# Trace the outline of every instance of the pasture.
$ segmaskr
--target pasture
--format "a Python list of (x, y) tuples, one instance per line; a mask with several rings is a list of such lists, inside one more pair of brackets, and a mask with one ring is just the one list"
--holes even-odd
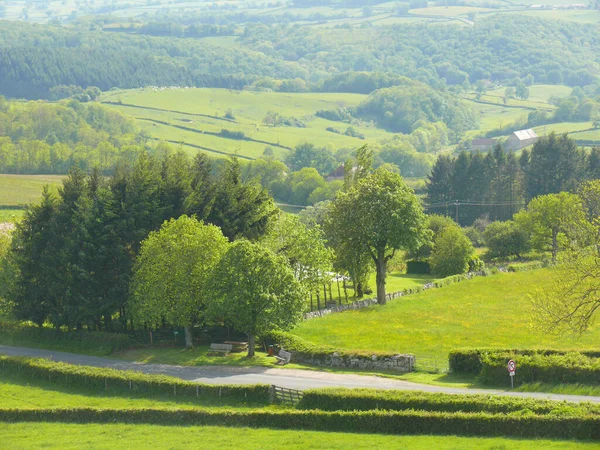
[(41, 196), (43, 188), (46, 184), (53, 189), (57, 188), (60, 184), (64, 176), (60, 175), (24, 175), (0, 174), (0, 206), (15, 206), (24, 205), (38, 201)]
[[(318, 146), (336, 148), (361, 146), (365, 143), (389, 138), (394, 135), (365, 122), (353, 126), (356, 131), (364, 135), (365, 140), (326, 130), (333, 127), (343, 134), (350, 124), (321, 119), (315, 116), (316, 111), (344, 107), (355, 107), (367, 97), (359, 94), (286, 93), (241, 91), (234, 91), (225, 89), (148, 88), (123, 91), (112, 91), (103, 95), (101, 101), (110, 106), (138, 119), (140, 126), (155, 138), (205, 147), (209, 153), (219, 152), (253, 159), (261, 156), (266, 147), (272, 147), (276, 157), (282, 158), (290, 149), (304, 142), (310, 142)], [(270, 112), (287, 119), (299, 120), (305, 126), (273, 126), (266, 124), (264, 120)], [(223, 130), (245, 133), (242, 139), (231, 138), (223, 135)]]
[(528, 295), (547, 284), (554, 273), (547, 269), (535, 271), (495, 275), (488, 277), (482, 277), (394, 300), (385, 306), (377, 306), (356, 311), (349, 311), (303, 322), (291, 332), (314, 343), (352, 350), (410, 353), (444, 359), (452, 348), (465, 347), (554, 348), (560, 349), (579, 348), (596, 348), (600, 334), (600, 325), (593, 326), (590, 331), (580, 337), (563, 335), (555, 336), (536, 333), (531, 327), (531, 312)]
[(285, 430), (215, 427), (217, 426), (177, 426), (109, 424), (76, 424), (36, 423), (34, 427), (29, 423), (0, 423), (0, 432), (6, 445), (13, 449), (44, 448), (78, 449), (84, 442), (86, 449), (120, 448), (126, 441), (128, 448), (149, 449), (197, 448), (200, 442), (203, 448), (242, 448), (250, 450), (269, 448), (283, 448), (293, 450), (318, 449), (337, 449), (408, 448), (418, 450), (427, 450), (434, 448), (441, 450), (461, 449), (466, 450), (495, 450), (509, 448), (515, 450), (584, 450), (596, 448), (597, 444), (590, 442), (525, 439), (488, 438), (445, 436), (402, 436), (293, 430)]

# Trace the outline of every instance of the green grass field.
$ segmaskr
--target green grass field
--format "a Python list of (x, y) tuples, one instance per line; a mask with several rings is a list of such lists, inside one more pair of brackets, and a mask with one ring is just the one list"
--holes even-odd
[(0, 174), (0, 205), (22, 205), (35, 202), (40, 198), (44, 186), (48, 185), (52, 187), (57, 187), (65, 176), (59, 175), (14, 175)]
[[(108, 105), (136, 118), (142, 128), (155, 138), (198, 145), (221, 152), (256, 158), (262, 154), (266, 146), (271, 146), (279, 158), (283, 157), (288, 150), (282, 147), (292, 148), (303, 142), (310, 142), (319, 146), (330, 146), (336, 149), (342, 147), (358, 147), (369, 141), (374, 141), (392, 137), (392, 134), (380, 129), (364, 125), (353, 127), (365, 136), (365, 140), (331, 132), (325, 129), (331, 127), (344, 132), (349, 125), (315, 117), (317, 110), (356, 106), (367, 96), (356, 94), (287, 93), (240, 91), (221, 89), (192, 89), (174, 88), (161, 90), (148, 88), (123, 91), (112, 91), (103, 95), (102, 101), (121, 103)], [(294, 117), (305, 122), (306, 128), (280, 126), (274, 127), (263, 124), (263, 119), (271, 110), (285, 117)], [(243, 132), (250, 140), (234, 140), (206, 133), (220, 133), (222, 129)], [(229, 110), (236, 119), (225, 121), (225, 115)]]
[(408, 448), (414, 450), (428, 450), (432, 448), (440, 450), (535, 450), (539, 449), (584, 450), (597, 448), (597, 443), (588, 442), (491, 438), (471, 438), (451, 436), (396, 436), (350, 433), (334, 433), (299, 430), (283, 430), (191, 426), (187, 427), (176, 427), (152, 425), (134, 425), (116, 424), (104, 425), (90, 424), (22, 423), (14, 424), (0, 423), (0, 433), (2, 437), (2, 445), (14, 450), (38, 448), (85, 449), (125, 448), (138, 449), (180, 449), (189, 448), (220, 449), (224, 448), (253, 450), (268, 449), (302, 450), (309, 449), (370, 449), (374, 448), (389, 449)]
[(597, 348), (600, 331), (600, 324), (593, 326), (590, 331), (581, 337), (539, 335), (530, 328), (530, 306), (527, 294), (547, 284), (553, 271), (544, 269), (535, 271), (483, 277), (395, 300), (383, 307), (378, 306), (360, 310), (334, 314), (302, 323), (292, 332), (312, 342), (348, 349), (409, 353), (445, 359), (449, 350), (459, 347), (508, 347), (535, 348), (546, 347), (563, 349), (570, 348)]
[[(201, 406), (204, 409), (220, 409), (224, 408), (231, 409), (233, 405), (237, 409), (257, 408), (256, 407), (239, 403), (225, 405), (200, 399), (168, 396), (146, 397), (142, 394), (138, 395), (132, 394), (128, 396), (121, 394), (112, 394), (108, 391), (95, 391), (73, 388), (57, 387), (53, 384), (43, 380), (36, 380), (34, 385), (12, 377), (0, 379), (0, 405), (5, 408), (18, 408), (22, 409), (64, 407), (82, 407), (121, 409), (132, 408), (154, 408), (189, 409)], [(279, 406), (268, 406), (270, 410)]]

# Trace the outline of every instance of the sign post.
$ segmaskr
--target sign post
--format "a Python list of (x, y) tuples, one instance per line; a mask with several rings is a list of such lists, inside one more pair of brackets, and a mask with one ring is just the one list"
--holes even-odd
[(514, 389), (514, 379), (516, 368), (516, 364), (513, 360), (509, 360), (508, 364), (507, 368), (508, 367), (509, 374), (511, 381), (511, 389)]

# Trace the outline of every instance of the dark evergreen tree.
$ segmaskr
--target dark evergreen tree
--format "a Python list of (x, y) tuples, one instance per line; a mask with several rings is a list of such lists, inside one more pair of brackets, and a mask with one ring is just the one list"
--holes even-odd
[(449, 202), (455, 200), (452, 181), (452, 177), (454, 166), (454, 162), (451, 156), (445, 155), (440, 155), (433, 167), (431, 173), (428, 177), (426, 184), (427, 188), (427, 202), (430, 206), (431, 212), (449, 215), (451, 212)]
[(587, 157), (587, 179), (593, 180), (600, 179), (600, 148), (595, 146), (591, 151)]
[(577, 147), (575, 142), (565, 134), (560, 136), (552, 132), (549, 136), (541, 138), (532, 148), (529, 164), (526, 174), (526, 199), (530, 200), (536, 196), (574, 190), (582, 180), (585, 172), (585, 160), (583, 152)]

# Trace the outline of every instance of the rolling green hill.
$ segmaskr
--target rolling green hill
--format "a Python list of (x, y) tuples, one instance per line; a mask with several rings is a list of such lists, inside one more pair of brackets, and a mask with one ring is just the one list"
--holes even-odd
[[(327, 120), (314, 116), (320, 110), (356, 106), (368, 96), (357, 94), (327, 93), (290, 93), (239, 91), (222, 89), (147, 88), (123, 91), (112, 91), (103, 95), (101, 100), (106, 104), (136, 118), (140, 126), (155, 138), (204, 147), (205, 151), (216, 155), (220, 153), (233, 154), (252, 159), (259, 157), (267, 146), (271, 146), (276, 157), (282, 158), (290, 149), (303, 142), (309, 142), (319, 146), (330, 146), (334, 149), (345, 147), (357, 148), (365, 143), (393, 137), (393, 134), (365, 123), (353, 126), (355, 130), (365, 136), (365, 140), (326, 130), (332, 127), (343, 133), (350, 124)], [(271, 111), (286, 119), (297, 119), (306, 126), (267, 126), (263, 121)], [(222, 130), (244, 133), (245, 139), (233, 139), (221, 136)]]
[(293, 333), (312, 342), (350, 350), (397, 352), (436, 357), (440, 359), (446, 358), (449, 350), (460, 347), (556, 348), (560, 349), (579, 348), (597, 348), (600, 331), (600, 325), (596, 325), (579, 339), (571, 336), (552, 336), (536, 334), (530, 327), (530, 306), (527, 295), (547, 284), (552, 275), (552, 270), (543, 269), (529, 272), (512, 273), (478, 278), (439, 289), (435, 289), (395, 300), (383, 307), (377, 306), (365, 309), (329, 315), (323, 318), (313, 319), (300, 324)]

